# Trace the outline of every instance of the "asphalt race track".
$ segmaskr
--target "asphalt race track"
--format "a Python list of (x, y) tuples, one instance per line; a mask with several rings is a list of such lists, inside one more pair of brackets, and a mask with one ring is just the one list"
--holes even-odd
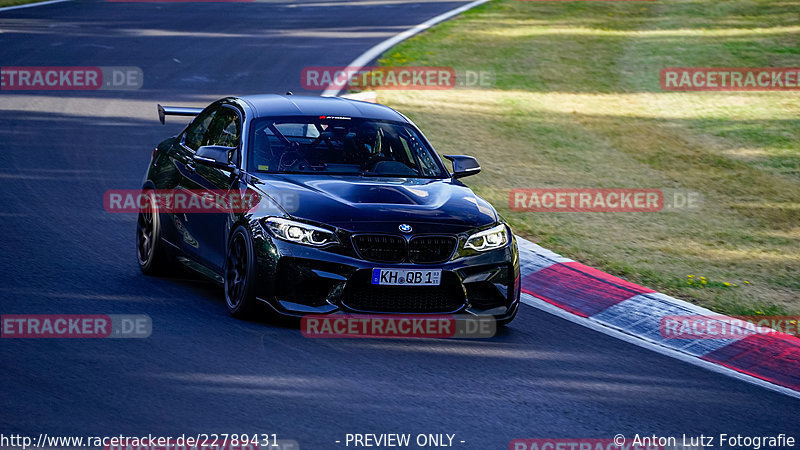
[(516, 322), (492, 340), (304, 339), (298, 330), (266, 322), (243, 322), (228, 317), (220, 288), (196, 280), (150, 278), (141, 274), (135, 261), (135, 214), (108, 214), (101, 203), (105, 190), (138, 188), (154, 144), (180, 130), (185, 120), (170, 117), (166, 126), (158, 124), (155, 104), (201, 106), (224, 95), (293, 91), (301, 94), (300, 71), (307, 66), (344, 66), (374, 44), (465, 2), (337, 1), (209, 3), (122, 3), (76, 1), (0, 13), (0, 66), (137, 66), (145, 73), (142, 89), (127, 91), (1, 91), (0, 96), (0, 233), (4, 242), (0, 258), (0, 314), (149, 314), (154, 324), (148, 339), (0, 339), (1, 433), (64, 435), (178, 435), (182, 433), (276, 433), (280, 439), (296, 439), (302, 449), (344, 449), (345, 433), (455, 433), (454, 448), (505, 449), (513, 438), (572, 438), (646, 435), (716, 434), (771, 435), (796, 431), (800, 401), (642, 349), (523, 305)]

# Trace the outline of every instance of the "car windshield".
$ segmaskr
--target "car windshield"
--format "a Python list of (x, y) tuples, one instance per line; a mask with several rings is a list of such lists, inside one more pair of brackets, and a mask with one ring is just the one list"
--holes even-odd
[(282, 173), (322, 173), (326, 174), (418, 178), (446, 178), (446, 173), (432, 149), (426, 145), (414, 128), (406, 124), (378, 120), (322, 116), (315, 117), (269, 118), (254, 120), (250, 129), (249, 168), (255, 172)]

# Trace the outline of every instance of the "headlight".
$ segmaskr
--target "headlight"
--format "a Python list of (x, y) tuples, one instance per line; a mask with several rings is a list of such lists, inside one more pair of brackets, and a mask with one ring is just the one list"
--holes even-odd
[(469, 237), (464, 247), (478, 251), (486, 251), (504, 247), (508, 242), (508, 234), (506, 226), (503, 224), (494, 227), (474, 234)]
[(263, 223), (270, 233), (277, 238), (291, 242), (318, 247), (320, 247), (339, 242), (337, 237), (332, 231), (312, 225), (281, 218), (270, 217), (263, 220)]

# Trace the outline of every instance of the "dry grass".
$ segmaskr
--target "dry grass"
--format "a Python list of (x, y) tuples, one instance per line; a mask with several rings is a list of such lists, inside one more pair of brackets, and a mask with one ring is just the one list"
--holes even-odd
[[(451, 66), (461, 69), (494, 71), (497, 80), (494, 88), (441, 91), (381, 91), (378, 100), (411, 116), (441, 153), (464, 153), (479, 157), (484, 173), (464, 181), (499, 208), (518, 233), (559, 252), (628, 279), (729, 314), (800, 312), (800, 95), (796, 92), (662, 93), (657, 82), (660, 69), (669, 66), (800, 67), (799, 1), (745, 1), (709, 2), (663, 0), (655, 4), (620, 2), (522, 2), (510, 0), (493, 2), (397, 47), (382, 60), (383, 64)], [(508, 190), (523, 187), (607, 187), (685, 189), (701, 193), (704, 202), (699, 210), (653, 213), (518, 213), (508, 209)], [(707, 285), (686, 284), (689, 275), (706, 276)]]
[(45, 0), (0, 0), (0, 7), (14, 6), (17, 5), (32, 3), (39, 2)]

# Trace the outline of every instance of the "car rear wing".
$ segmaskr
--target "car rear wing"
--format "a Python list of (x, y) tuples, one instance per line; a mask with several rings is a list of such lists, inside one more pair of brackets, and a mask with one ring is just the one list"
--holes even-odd
[(167, 115), (184, 116), (196, 116), (204, 110), (201, 108), (181, 107), (167, 106), (163, 106), (158, 103), (158, 113), (159, 119), (162, 124), (165, 124), (165, 119)]

